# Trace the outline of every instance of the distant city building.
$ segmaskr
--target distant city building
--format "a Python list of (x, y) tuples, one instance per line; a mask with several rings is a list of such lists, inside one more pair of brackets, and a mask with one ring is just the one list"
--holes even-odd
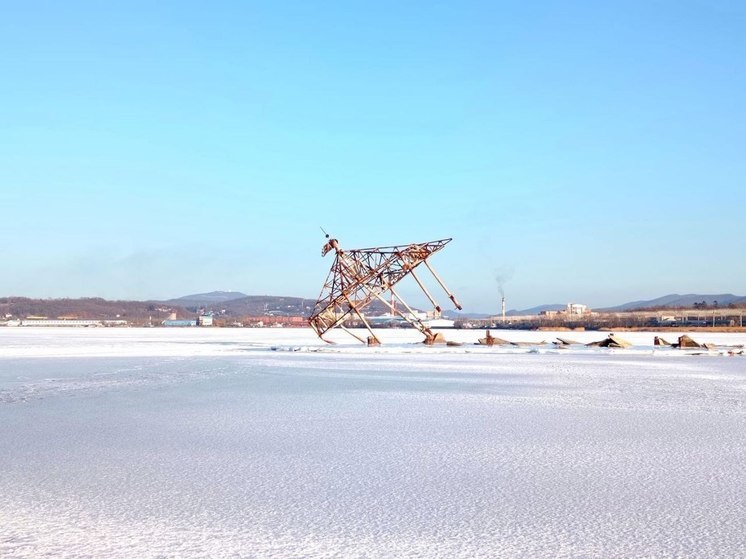
[(575, 303), (568, 303), (566, 312), (570, 315), (582, 315), (587, 313), (590, 311), (586, 305)]
[(200, 326), (213, 326), (213, 316), (211, 315), (200, 315), (197, 320), (197, 324)]

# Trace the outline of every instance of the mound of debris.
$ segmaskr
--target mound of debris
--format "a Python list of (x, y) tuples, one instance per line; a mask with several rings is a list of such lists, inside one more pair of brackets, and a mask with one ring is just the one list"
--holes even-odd
[(591, 347), (598, 347), (621, 348), (628, 348), (633, 345), (629, 342), (619, 337), (612, 333), (611, 333), (603, 340), (592, 342), (585, 345)]
[(721, 350), (727, 350), (727, 355), (743, 355), (744, 353), (742, 344), (736, 345), (723, 345), (719, 346), (711, 342), (701, 343), (696, 341), (686, 334), (678, 337), (677, 343), (671, 343), (658, 336), (655, 336), (653, 342), (655, 346), (665, 346), (680, 349), (703, 349), (708, 351)]
[(654, 336), (654, 346), (667, 346), (672, 347), (675, 345), (658, 336)]
[(492, 336), (489, 330), (486, 331), (486, 337), (478, 339), (478, 344), (481, 345), (493, 346), (496, 345), (510, 345), (512, 342), (496, 337)]

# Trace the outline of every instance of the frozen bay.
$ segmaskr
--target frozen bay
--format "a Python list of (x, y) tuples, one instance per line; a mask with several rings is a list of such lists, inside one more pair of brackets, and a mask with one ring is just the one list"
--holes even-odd
[[(746, 555), (746, 357), (713, 352), (704, 354), (652, 347), (652, 333), (621, 334), (636, 345), (628, 350), (589, 349), (556, 350), (544, 345), (486, 348), (471, 345), (480, 332), (448, 332), (448, 337), (466, 342), (457, 348), (419, 346), (415, 331), (384, 331), (381, 349), (345, 344), (327, 347), (306, 330), (2, 329), (0, 338), (0, 557), (734, 557)], [(723, 345), (743, 344), (745, 335), (693, 334), (694, 338)], [(495, 332), (506, 339), (537, 342), (553, 338), (546, 332)], [(604, 336), (587, 331), (570, 336), (584, 342)]]

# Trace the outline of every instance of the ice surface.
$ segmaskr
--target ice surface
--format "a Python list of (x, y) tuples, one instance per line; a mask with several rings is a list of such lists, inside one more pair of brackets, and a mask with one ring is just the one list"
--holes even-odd
[[(411, 344), (421, 337), (407, 330), (381, 332), (387, 345), (374, 349), (355, 344), (326, 345), (307, 330), (25, 329), (0, 329), (0, 557), (746, 557), (746, 357), (653, 348), (651, 333), (621, 333), (636, 346), (627, 351), (584, 347), (560, 351), (547, 346), (481, 347), (470, 344), (484, 332), (448, 331), (448, 338), (468, 342), (459, 347), (427, 347)], [(553, 340), (555, 332), (492, 332), (514, 341)], [(745, 343), (743, 334), (696, 334), (694, 339), (728, 345)], [(601, 339), (604, 334), (588, 332), (571, 335), (580, 342)]]

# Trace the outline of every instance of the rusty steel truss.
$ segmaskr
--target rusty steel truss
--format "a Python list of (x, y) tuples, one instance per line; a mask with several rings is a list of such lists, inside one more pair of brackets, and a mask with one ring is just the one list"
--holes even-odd
[[(392, 315), (400, 317), (425, 335), (424, 343), (431, 344), (439, 340), (438, 336), (416, 315), (414, 311), (395, 290), (393, 286), (410, 274), (433, 306), (437, 317), (442, 309), (416, 274), (414, 269), (423, 263), (446, 293), (457, 309), (462, 310), (461, 306), (428, 262), (429, 257), (450, 242), (451, 238), (406, 245), (343, 250), (336, 239), (331, 239), (327, 233), (327, 241), (322, 250), (322, 256), (335, 250), (335, 259), (309, 320), (309, 324), (322, 340), (333, 344), (323, 336), (333, 328), (340, 328), (363, 343), (376, 346), (380, 343), (363, 312), (373, 301), (380, 301), (389, 309)], [(347, 320), (357, 320), (367, 328), (369, 335), (367, 339), (363, 339), (344, 325)], [(398, 301), (407, 312), (401, 312), (397, 306)], [(384, 294), (391, 296), (388, 301)]]

